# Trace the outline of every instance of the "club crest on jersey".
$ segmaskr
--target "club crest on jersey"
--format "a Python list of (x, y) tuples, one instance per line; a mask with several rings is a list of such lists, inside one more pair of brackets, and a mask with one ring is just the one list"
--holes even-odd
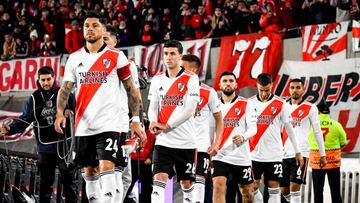
[(241, 109), (239, 108), (235, 108), (235, 113), (238, 115), (240, 115), (241, 111)]
[(277, 108), (275, 107), (271, 107), (271, 111), (273, 115), (274, 114), (277, 112)]
[(109, 59), (103, 59), (103, 64), (107, 70), (108, 67), (109, 68), (111, 63)]
[(203, 102), (204, 98), (202, 97), (200, 97), (200, 102), (197, 104), (201, 105)]
[(178, 83), (178, 88), (181, 93), (184, 89), (184, 84), (180, 83)]
[(305, 113), (304, 112), (303, 110), (299, 110), (298, 115), (301, 116)]

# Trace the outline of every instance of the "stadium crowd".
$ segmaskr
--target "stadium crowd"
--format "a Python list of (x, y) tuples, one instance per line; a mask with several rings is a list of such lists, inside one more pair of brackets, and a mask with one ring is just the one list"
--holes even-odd
[(83, 46), (85, 42), (82, 35), (82, 25), (85, 15), (90, 11), (94, 11), (102, 15), (108, 23), (117, 28), (117, 47), (123, 47), (135, 45), (149, 45), (171, 39), (184, 40), (200, 39), (210, 37), (215, 38), (230, 35), (269, 31), (293, 33), (298, 34), (298, 27), (305, 25), (335, 22), (357, 18), (358, 8), (356, 1), (334, 0), (253, 0), (249, 1), (239, 0), (171, 0), (167, 1), (153, 0), (72, 0), (0, 0), (0, 45), (1, 60), (41, 56), (50, 56), (65, 53), (71, 53)]

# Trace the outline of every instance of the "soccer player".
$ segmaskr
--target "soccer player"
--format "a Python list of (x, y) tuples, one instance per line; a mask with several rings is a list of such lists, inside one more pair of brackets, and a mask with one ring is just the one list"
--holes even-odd
[[(203, 83), (200, 83), (200, 101), (197, 105), (195, 116), (191, 118), (194, 123), (196, 135), (197, 156), (196, 171), (196, 178), (194, 188), (194, 202), (199, 203), (203, 203), (205, 198), (205, 178), (209, 169), (210, 157), (216, 155), (218, 147), (220, 143), (221, 138), (223, 129), (223, 121), (221, 112), (220, 107), (220, 102), (218, 98), (217, 94), (214, 89), (210, 87)], [(201, 63), (200, 59), (194, 55), (183, 55), (182, 60), (182, 67), (191, 72), (198, 73)], [(209, 121), (210, 123), (210, 116), (213, 116), (215, 120), (215, 129), (216, 135), (213, 143), (211, 143)]]
[(314, 134), (318, 145), (321, 157), (320, 162), (321, 167), (326, 166), (326, 157), (323, 137), (318, 116), (318, 111), (316, 106), (303, 100), (303, 96), (305, 91), (303, 81), (297, 78), (290, 80), (289, 94), (290, 92), (290, 98), (287, 102), (291, 105), (291, 112), (292, 122), (302, 156), (304, 160), (304, 164), (302, 168), (296, 164), (294, 148), (289, 142), (286, 130), (283, 131), (284, 154), (283, 159), (283, 177), (280, 183), (282, 195), (289, 201), (292, 203), (301, 203), (301, 195), (300, 190), (301, 184), (305, 184), (309, 155), (310, 151), (309, 138), (308, 138), (311, 127), (312, 126), (314, 130)]
[[(131, 165), (127, 154), (123, 154), (124, 150), (118, 150), (119, 161), (117, 160), (115, 171), (116, 181), (116, 194), (117, 196), (115, 200), (117, 202), (124, 199), (128, 189), (130, 186), (132, 181), (131, 178), (132, 177), (131, 172)], [(103, 39), (106, 44), (110, 47), (115, 48), (116, 44), (117, 44), (116, 31), (115, 27), (110, 25), (106, 25), (106, 30), (103, 35)], [(131, 76), (133, 79), (139, 95), (140, 93), (138, 75), (137, 68), (134, 62), (129, 60)], [(127, 136), (127, 132), (121, 132), (118, 142), (119, 146), (122, 146), (125, 142)], [(122, 91), (122, 94), (127, 94), (124, 86), (121, 81), (120, 86), (120, 91)], [(128, 113), (129, 113), (128, 109), (122, 109)], [(124, 97), (124, 102), (128, 102), (127, 96), (125, 101)]]
[(166, 67), (166, 71), (153, 77), (151, 84), (148, 98), (150, 102), (148, 117), (150, 121), (150, 131), (157, 135), (156, 141), (153, 154), (153, 171), (154, 177), (153, 190), (151, 198), (152, 202), (160, 203), (164, 201), (164, 191), (167, 179), (175, 174), (173, 167), (176, 169), (177, 178), (180, 182), (183, 192), (183, 202), (194, 202), (192, 194), (195, 177), (195, 155), (196, 151), (195, 132), (194, 123), (189, 119), (194, 116), (197, 105), (199, 101), (199, 80), (197, 75), (184, 69), (180, 66), (183, 48), (180, 42), (172, 40), (164, 43), (164, 55), (163, 60)]
[(220, 77), (220, 83), (219, 85), (222, 93), (221, 100), (221, 110), (223, 114), (224, 130), (217, 155), (213, 157), (212, 166), (213, 164), (213, 183), (214, 187), (213, 194), (213, 202), (222, 203), (226, 203), (225, 198), (227, 178), (231, 175), (236, 182), (237, 182), (242, 195), (243, 202), (253, 202), (253, 184), (254, 180), (252, 172), (250, 152), (248, 139), (255, 135), (257, 130), (256, 119), (253, 115), (254, 113), (254, 108), (245, 98), (239, 98), (236, 94), (237, 84), (235, 75), (230, 72), (223, 72)]
[[(141, 96), (137, 91), (130, 72), (128, 60), (121, 51), (107, 47), (103, 40), (103, 34), (105, 30), (104, 22), (96, 13), (91, 13), (85, 18), (84, 25), (84, 37), (86, 41), (86, 45), (81, 49), (71, 54), (68, 59), (65, 69), (64, 82), (58, 94), (57, 107), (57, 114), (55, 124), (56, 132), (63, 133), (62, 127), (67, 123), (63, 113), (70, 93), (76, 84), (75, 136), (77, 137), (78, 141), (75, 151), (74, 162), (83, 167), (84, 167), (84, 178), (86, 182), (86, 190), (89, 201), (93, 203), (101, 202), (112, 203), (115, 201), (116, 180), (114, 172), (115, 163), (117, 158), (116, 154), (118, 149), (118, 144), (117, 144), (119, 133), (128, 131), (129, 127), (129, 116), (122, 110), (128, 108), (128, 104), (122, 101), (128, 96), (121, 93), (119, 84), (119, 80), (122, 80), (125, 88), (129, 93), (129, 98), (130, 108), (133, 115), (131, 129), (135, 133), (140, 137), (142, 146), (146, 141), (146, 136), (140, 124), (139, 113), (141, 109)], [(100, 182), (95, 180), (99, 178), (95, 169), (99, 165), (100, 177)]]
[(262, 73), (257, 78), (257, 86), (258, 94), (250, 98), (248, 102), (253, 104), (255, 108), (255, 115), (257, 118), (257, 132), (255, 136), (250, 139), (250, 147), (253, 171), (255, 179), (255, 183), (254, 202), (263, 202), (263, 198), (261, 193), (258, 189), (260, 185), (261, 177), (264, 173), (264, 180), (268, 182), (269, 203), (280, 203), (281, 198), (280, 193), (279, 182), (282, 177), (283, 168), (282, 168), (283, 146), (281, 136), (281, 129), (283, 124), (287, 131), (290, 140), (294, 148), (295, 153), (296, 164), (302, 167), (303, 163), (303, 159), (297, 144), (294, 130), (291, 122), (290, 107), (285, 101), (271, 93), (273, 82), (270, 74)]

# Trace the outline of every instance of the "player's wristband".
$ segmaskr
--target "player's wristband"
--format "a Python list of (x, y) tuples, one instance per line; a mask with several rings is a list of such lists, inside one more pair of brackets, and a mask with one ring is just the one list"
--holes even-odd
[(139, 122), (140, 124), (140, 117), (138, 116), (133, 116), (131, 120), (133, 122)]

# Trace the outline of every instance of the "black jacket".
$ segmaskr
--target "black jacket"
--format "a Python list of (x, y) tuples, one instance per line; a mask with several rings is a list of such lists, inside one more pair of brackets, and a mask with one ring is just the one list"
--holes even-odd
[[(37, 142), (37, 148), (38, 152), (43, 153), (57, 153), (57, 144), (54, 142), (58, 141), (60, 135), (55, 131), (54, 125), (56, 117), (56, 105), (57, 95), (60, 88), (54, 83), (53, 88), (48, 91), (43, 90), (40, 86), (27, 100), (23, 110), (22, 114), (19, 118), (23, 121), (15, 120), (10, 126), (10, 130), (9, 134), (21, 133), (28, 127), (30, 123), (35, 122), (34, 131)], [(71, 94), (69, 100), (67, 108), (74, 111), (75, 107), (75, 99), (73, 94)], [(22, 121), (28, 122), (26, 123)]]

